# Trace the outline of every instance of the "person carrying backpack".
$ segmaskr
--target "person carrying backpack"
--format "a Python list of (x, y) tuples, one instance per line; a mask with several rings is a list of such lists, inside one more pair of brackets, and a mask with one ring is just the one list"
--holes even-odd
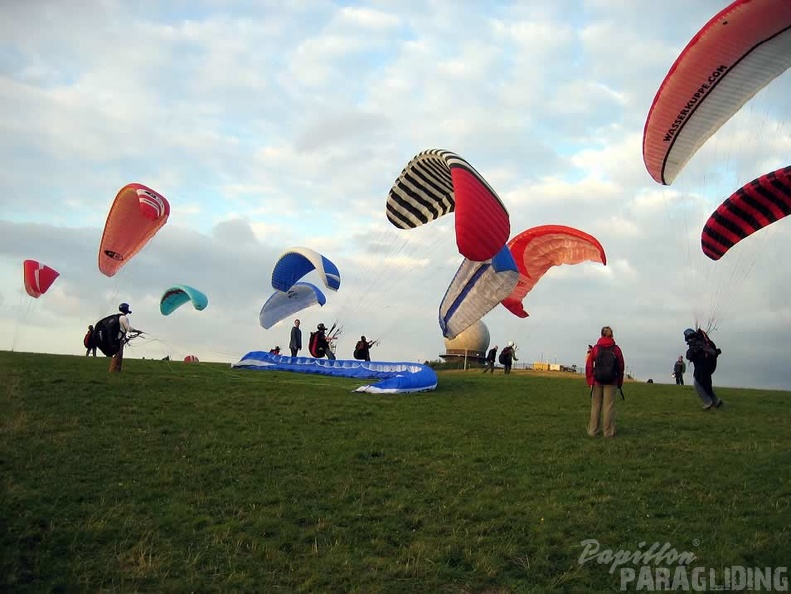
[(96, 341), (94, 335), (94, 326), (89, 324), (86, 334), (85, 334), (83, 343), (86, 350), (86, 356), (90, 356), (91, 354), (96, 358), (96, 352), (97, 348)]
[(712, 383), (712, 376), (717, 366), (717, 359), (722, 352), (701, 328), (694, 330), (688, 327), (684, 332), (684, 338), (688, 348), (685, 357), (694, 365), (693, 376), (693, 384), (696, 391), (703, 404), (704, 411), (713, 407), (720, 408), (724, 402), (715, 395)]
[(596, 437), (603, 428), (604, 437), (610, 438), (615, 436), (615, 408), (616, 390), (620, 390), (623, 386), (625, 365), (621, 349), (615, 342), (612, 329), (608, 326), (604, 326), (601, 330), (601, 336), (592, 349), (586, 363), (586, 380), (591, 389), (591, 404), (590, 419), (587, 429), (588, 436)]
[(518, 359), (515, 354), (515, 346), (513, 341), (509, 341), (506, 347), (501, 351), (498, 359), (500, 363), (504, 366), (504, 374), (510, 374), (512, 366), (513, 361), (517, 361)]

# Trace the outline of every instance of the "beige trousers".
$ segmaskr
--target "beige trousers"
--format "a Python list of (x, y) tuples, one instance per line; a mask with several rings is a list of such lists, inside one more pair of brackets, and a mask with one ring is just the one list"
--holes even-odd
[(590, 420), (587, 429), (588, 435), (593, 437), (598, 435), (603, 426), (603, 431), (604, 437), (615, 437), (615, 413), (616, 385), (604, 385), (594, 384), (591, 399), (591, 407)]

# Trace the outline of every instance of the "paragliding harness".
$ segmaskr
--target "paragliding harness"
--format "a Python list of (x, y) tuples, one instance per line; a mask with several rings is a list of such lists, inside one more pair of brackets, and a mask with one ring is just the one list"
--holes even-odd
[(322, 331), (312, 331), (310, 335), (308, 346), (310, 354), (314, 357), (321, 358), (325, 356), (326, 352), (329, 348), (329, 344), (326, 337)]
[(699, 348), (703, 355), (703, 358), (710, 369), (711, 374), (716, 370), (718, 357), (722, 352), (710, 338), (702, 328), (697, 330), (696, 334), (696, 338), (699, 343)]
[(139, 332), (128, 333), (122, 340), (120, 337), (120, 323), (119, 319), (122, 314), (118, 313), (106, 317), (94, 324), (94, 330), (91, 337), (94, 345), (107, 357), (111, 357), (118, 353), (123, 339), (124, 345), (141, 333)]
[(358, 340), (355, 346), (355, 349), (353, 353), (353, 357), (358, 360), (366, 360), (366, 354), (369, 350), (371, 346), (378, 344), (380, 342), (377, 340), (371, 341), (367, 343), (362, 340)]
[(500, 353), (498, 360), (500, 364), (506, 365), (512, 359), (514, 348), (507, 345)]

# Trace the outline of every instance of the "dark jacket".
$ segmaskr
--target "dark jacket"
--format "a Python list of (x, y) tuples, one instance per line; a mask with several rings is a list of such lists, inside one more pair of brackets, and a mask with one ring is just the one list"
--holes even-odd
[(293, 326), (291, 330), (289, 348), (302, 349), (302, 334), (301, 329), (297, 326)]
[(716, 346), (705, 334), (698, 332), (687, 342), (688, 348), (686, 357), (694, 366), (693, 376), (696, 378), (711, 376), (715, 371), (717, 366), (717, 359), (721, 351)]
[(589, 386), (594, 386), (593, 367), (594, 362), (597, 358), (600, 347), (614, 347), (613, 350), (616, 356), (617, 368), (617, 378), (615, 384), (618, 388), (622, 387), (624, 380), (624, 375), (625, 365), (623, 355), (621, 350), (612, 337), (601, 337), (594, 346), (589, 356), (586, 361), (586, 379)]
[(493, 348), (488, 351), (486, 359), (488, 363), (495, 363), (496, 359), (497, 348)]

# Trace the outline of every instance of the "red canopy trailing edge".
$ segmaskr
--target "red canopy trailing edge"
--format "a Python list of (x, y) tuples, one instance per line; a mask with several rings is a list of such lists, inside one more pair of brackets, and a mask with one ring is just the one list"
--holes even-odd
[(456, 241), (460, 253), (469, 260), (483, 262), (496, 256), (504, 246), (510, 233), (510, 222), (508, 212), (497, 194), (480, 174), (465, 160), (453, 152), (439, 149), (430, 149), (420, 153), (411, 159), (394, 183), (389, 193), (386, 206), (387, 217), (394, 226), (404, 229), (414, 228), (434, 220), (451, 212), (455, 212)]
[(719, 260), (732, 246), (753, 233), (791, 213), (791, 165), (761, 176), (742, 187), (725, 200), (712, 214), (704, 226), (701, 238), (703, 253), (714, 261)]
[(523, 308), (522, 301), (527, 294), (551, 267), (563, 264), (577, 264), (587, 261), (598, 262), (606, 266), (606, 256), (603, 248), (596, 238), (578, 229), (560, 225), (545, 225), (527, 229), (509, 241), (508, 246), (517, 265), (519, 276), (516, 286), (510, 295), (500, 303), (517, 316), (523, 318), (529, 315)]
[(170, 213), (170, 206), (165, 198), (153, 190), (141, 184), (132, 183), (123, 187), (116, 196), (107, 218), (99, 250), (98, 259), (99, 270), (110, 278), (135, 255), (141, 250), (166, 222)]
[(26, 292), (32, 297), (37, 298), (48, 290), (59, 275), (59, 273), (53, 269), (34, 260), (24, 260), (23, 265), (24, 283)]
[(665, 185), (671, 184), (689, 160), (714, 133), (760, 90), (791, 66), (791, 2), (787, 0), (736, 0), (710, 20), (692, 39), (675, 61), (658, 90), (645, 123), (643, 143), (643, 158), (648, 171), (654, 180)]

